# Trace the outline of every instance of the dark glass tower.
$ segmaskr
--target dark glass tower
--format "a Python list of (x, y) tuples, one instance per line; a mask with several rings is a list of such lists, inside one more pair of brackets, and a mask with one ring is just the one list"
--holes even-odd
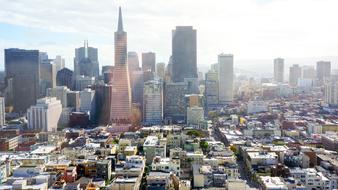
[(30, 106), (36, 104), (36, 101), (39, 96), (40, 65), (39, 62), (39, 50), (9, 49), (5, 49), (5, 67), (6, 77), (8, 81), (11, 81), (12, 88), (11, 97), (7, 100), (12, 100), (12, 102), (8, 102), (9, 106), (13, 106), (13, 111), (20, 113), (25, 113)]
[(194, 30), (192, 26), (177, 26), (175, 30), (172, 31), (172, 61), (173, 65), (172, 66), (173, 71), (172, 82), (184, 82), (184, 78), (198, 78), (197, 71), (197, 53), (196, 30)]

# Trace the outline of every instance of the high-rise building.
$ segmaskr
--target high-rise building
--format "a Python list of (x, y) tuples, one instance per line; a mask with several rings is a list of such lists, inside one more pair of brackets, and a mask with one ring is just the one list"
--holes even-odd
[(89, 87), (95, 84), (95, 77), (83, 76), (83, 75), (81, 76), (77, 76), (75, 80), (75, 90), (80, 91), (84, 90), (84, 89)]
[(165, 78), (165, 63), (157, 63), (156, 66), (156, 75), (159, 79), (164, 80)]
[(315, 66), (305, 65), (307, 66), (303, 66), (302, 69), (302, 78), (305, 79), (315, 79), (316, 77), (316, 71), (314, 67)]
[(199, 124), (199, 122), (203, 121), (204, 119), (204, 112), (203, 107), (194, 106), (192, 107), (188, 107), (187, 110), (187, 124), (191, 126), (195, 126)]
[(7, 104), (13, 106), (13, 111), (16, 112), (25, 113), (30, 106), (35, 104), (38, 98), (40, 93), (39, 82), (40, 77), (39, 50), (9, 49), (5, 49), (5, 69), (7, 81), (10, 80), (12, 87), (12, 91), (10, 94), (13, 96), (7, 99), (10, 100), (14, 100), (11, 102)]
[(298, 83), (298, 80), (301, 79), (302, 71), (301, 67), (298, 64), (294, 64), (291, 68), (290, 66), (289, 75), (289, 85), (292, 87), (296, 87)]
[(103, 79), (105, 84), (110, 84), (112, 82), (113, 74), (114, 66), (103, 66), (102, 69), (102, 73)]
[(0, 126), (4, 126), (5, 124), (5, 99), (4, 97), (0, 97)]
[(183, 82), (179, 82), (177, 83), (166, 83), (164, 89), (164, 107), (163, 105), (164, 113), (164, 118), (167, 124), (168, 123), (185, 123), (186, 110), (186, 106), (185, 95), (188, 94), (188, 88), (187, 83)]
[(234, 75), (234, 68), (233, 55), (229, 54), (220, 54), (218, 57), (218, 67), (219, 73), (218, 71), (219, 97), (219, 103), (222, 104), (228, 103), (232, 101), (233, 101), (233, 95)]
[(54, 60), (53, 59), (53, 64), (54, 64), (56, 68), (56, 72), (60, 71), (61, 69), (65, 68), (65, 59), (63, 58), (59, 55), (58, 54)]
[(60, 70), (57, 73), (56, 79), (57, 83), (57, 86), (66, 86), (70, 89), (74, 89), (74, 74), (72, 70), (71, 72), (71, 70), (67, 68), (64, 68)]
[(137, 52), (128, 52), (128, 67), (129, 71), (133, 71), (138, 70), (140, 69), (139, 64), (139, 60)]
[(163, 86), (162, 82), (154, 80), (153, 81), (149, 81), (144, 84), (144, 93), (143, 102), (144, 100), (143, 107), (143, 122), (147, 125), (153, 125), (160, 124), (162, 123), (163, 115)]
[(58, 122), (60, 118), (62, 111), (62, 107), (61, 102), (54, 97), (48, 97), (37, 100), (37, 104), (30, 107), (27, 112), (28, 124), (28, 128), (32, 130), (47, 132), (53, 132), (57, 131)]
[(85, 76), (98, 78), (99, 74), (99, 69), (98, 52), (97, 48), (89, 47), (88, 46), (88, 41), (84, 43), (84, 47), (79, 48), (75, 49), (74, 68), (75, 76), (83, 75)]
[(144, 86), (143, 73), (144, 75), (143, 71), (140, 70), (136, 70), (132, 72), (131, 84), (132, 94), (132, 103), (137, 104), (142, 108), (143, 102), (143, 92)]
[(317, 74), (317, 78), (322, 82), (323, 82), (330, 77), (331, 73), (331, 62), (327, 61), (318, 61), (317, 64), (317, 69), (316, 67)]
[(156, 54), (152, 52), (147, 52), (149, 53), (142, 53), (142, 69), (144, 72), (149, 71), (153, 73), (155, 72), (156, 56)]
[(67, 107), (72, 108), (73, 108), (73, 110), (77, 112), (80, 111), (80, 95), (79, 91), (69, 91), (67, 94)]
[(173, 74), (172, 79), (173, 82), (184, 82), (184, 78), (198, 78), (197, 71), (197, 39), (196, 41), (197, 36), (196, 31), (192, 26), (177, 26), (175, 30), (172, 31), (172, 74)]
[(218, 99), (219, 95), (218, 88), (219, 88), (218, 83), (218, 73), (213, 71), (210, 71), (205, 74), (205, 99), (206, 111), (208, 112), (216, 109), (218, 105), (219, 101)]
[(284, 81), (284, 59), (280, 58), (276, 58), (275, 60), (274, 58), (274, 81), (278, 83), (283, 83)]
[(331, 105), (334, 106), (338, 106), (338, 82), (332, 81), (331, 81), (325, 84), (325, 103), (331, 106)]
[(151, 80), (153, 80), (155, 75), (156, 56), (155, 53), (151, 52), (147, 52), (149, 53), (142, 53), (142, 66), (143, 76), (144, 82)]
[(94, 87), (95, 91), (96, 105), (96, 122), (102, 125), (105, 125), (110, 124), (111, 120), (110, 117), (111, 115), (110, 110), (111, 112), (112, 93), (112, 85), (109, 85), (105, 84), (103, 85), (95, 85)]
[(84, 89), (85, 90), (80, 91), (80, 111), (86, 113), (90, 116), (90, 120), (94, 121), (96, 114), (96, 106), (95, 91), (88, 88)]
[(60, 100), (63, 108), (67, 107), (68, 106), (67, 99), (67, 95), (70, 91), (70, 89), (69, 89), (65, 86), (58, 86), (54, 88), (48, 88), (47, 91), (47, 96), (50, 97), (56, 97), (58, 101), (59, 100)]
[(43, 52), (40, 52), (40, 97), (45, 97), (46, 95), (46, 90), (49, 88), (54, 88), (56, 85), (56, 65), (51, 63), (52, 60), (48, 59), (48, 57), (47, 53)]
[(112, 86), (112, 100), (111, 117), (112, 121), (125, 120), (129, 120), (131, 113), (131, 94), (130, 81), (128, 69), (127, 58), (127, 33), (123, 29), (122, 12), (120, 6), (119, 10), (118, 29), (115, 33), (115, 64), (113, 73)]

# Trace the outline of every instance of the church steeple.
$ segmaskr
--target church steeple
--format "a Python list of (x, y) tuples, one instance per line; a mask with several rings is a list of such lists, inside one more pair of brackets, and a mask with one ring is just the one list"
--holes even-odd
[(123, 30), (123, 25), (122, 14), (121, 7), (119, 7), (119, 11), (118, 26), (118, 31), (122, 32)]

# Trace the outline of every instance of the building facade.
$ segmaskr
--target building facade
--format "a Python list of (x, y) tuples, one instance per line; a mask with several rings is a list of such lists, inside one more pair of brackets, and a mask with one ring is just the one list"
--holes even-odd
[(56, 82), (57, 86), (67, 86), (68, 88), (73, 90), (74, 88), (74, 72), (71, 70), (67, 68), (63, 68), (57, 72), (56, 78)]
[(302, 70), (300, 66), (298, 64), (294, 64), (291, 68), (290, 66), (289, 79), (289, 85), (292, 87), (297, 87), (298, 82), (299, 78), (300, 80), (302, 75)]
[(317, 73), (317, 79), (318, 79), (322, 82), (324, 82), (324, 80), (330, 77), (331, 73), (331, 62), (327, 61), (319, 61), (318, 60), (316, 69)]
[(84, 42), (84, 47), (79, 48), (75, 49), (74, 68), (75, 74), (76, 76), (83, 75), (85, 76), (98, 78), (99, 74), (99, 69), (98, 52), (97, 48), (89, 47), (88, 46), (88, 41)]
[(144, 87), (144, 91), (143, 99), (144, 103), (143, 104), (143, 122), (146, 124), (153, 125), (160, 124), (162, 123), (163, 115), (163, 87), (162, 82), (158, 81), (149, 81), (145, 83)]
[(280, 58), (276, 58), (275, 60), (274, 58), (274, 81), (278, 83), (283, 83), (284, 81), (284, 59)]
[[(40, 82), (40, 72), (39, 55), (39, 51), (37, 50), (10, 49), (5, 49), (5, 69), (7, 81), (11, 81), (12, 92), (10, 93), (12, 97), (6, 98), (9, 102), (7, 102), (8, 105), (13, 106), (13, 111), (16, 112), (25, 113), (30, 106), (35, 104), (39, 96), (40, 88), (39, 86)], [(9, 101), (11, 100), (16, 100), (14, 101)]]
[(67, 99), (67, 93), (71, 92), (70, 91), (66, 86), (58, 86), (54, 88), (48, 88), (47, 91), (47, 96), (50, 97), (56, 97), (59, 101), (60, 99), (63, 108), (67, 107), (68, 106)]
[(173, 74), (172, 79), (173, 82), (183, 82), (185, 78), (198, 78), (197, 71), (197, 33), (195, 29), (191, 26), (177, 26), (175, 30), (172, 31), (172, 70)]
[(234, 70), (233, 55), (229, 54), (220, 54), (218, 57), (218, 67), (219, 73), (218, 71), (219, 97), (219, 103), (222, 104), (228, 103), (232, 101), (233, 99), (233, 92), (234, 74)]
[(111, 117), (112, 121), (119, 121), (121, 120), (128, 121), (131, 115), (131, 91), (129, 74), (127, 60), (127, 33), (123, 30), (122, 15), (121, 7), (120, 6), (119, 11), (118, 29), (115, 33), (115, 64), (113, 73), (112, 86), (112, 98)]
[(58, 122), (62, 112), (62, 107), (61, 102), (54, 97), (46, 97), (48, 98), (43, 98), (38, 100), (36, 105), (31, 106), (28, 110), (27, 112), (28, 124), (28, 128), (32, 130), (47, 132), (50, 132), (57, 131)]

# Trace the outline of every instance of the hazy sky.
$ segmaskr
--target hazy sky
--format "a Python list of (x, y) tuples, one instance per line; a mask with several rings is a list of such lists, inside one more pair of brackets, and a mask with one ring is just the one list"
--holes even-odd
[[(52, 57), (59, 54), (65, 57), (67, 66), (73, 68), (74, 48), (82, 46), (85, 39), (89, 39), (89, 45), (99, 48), (99, 60), (101, 65), (113, 65), (113, 51), (114, 33), (117, 27), (118, 6), (122, 5), (125, 29), (128, 33), (128, 51), (146, 52), (151, 51), (156, 53), (158, 62), (167, 62), (171, 53), (171, 31), (177, 25), (192, 25), (197, 30), (198, 46), (198, 63), (202, 68), (217, 61), (217, 54), (222, 52), (235, 54), (235, 60), (272, 59), (276, 57), (307, 57), (338, 56), (338, 10), (338, 0), (199, 0), (120, 0), (116, 1), (108, 0), (0, 0), (0, 68), (3, 68), (3, 49), (12, 47), (44, 50)], [(333, 67), (337, 67), (337, 63), (333, 61)]]

